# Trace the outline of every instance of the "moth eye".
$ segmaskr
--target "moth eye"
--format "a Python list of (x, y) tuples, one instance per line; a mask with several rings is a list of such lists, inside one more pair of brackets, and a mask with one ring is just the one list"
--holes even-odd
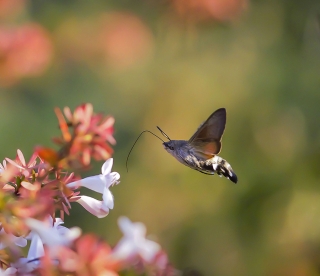
[(170, 150), (174, 150), (174, 147), (170, 146), (169, 148)]

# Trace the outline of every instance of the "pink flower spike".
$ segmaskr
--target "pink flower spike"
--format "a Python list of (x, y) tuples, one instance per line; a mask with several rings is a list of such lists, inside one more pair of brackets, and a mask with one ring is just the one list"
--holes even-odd
[(161, 249), (160, 245), (153, 241), (145, 239), (146, 229), (144, 224), (138, 222), (133, 224), (127, 217), (120, 217), (118, 220), (118, 224), (120, 229), (124, 235), (114, 249), (113, 255), (115, 259), (124, 260), (129, 260), (136, 257), (140, 257), (143, 260), (148, 263), (152, 262)]

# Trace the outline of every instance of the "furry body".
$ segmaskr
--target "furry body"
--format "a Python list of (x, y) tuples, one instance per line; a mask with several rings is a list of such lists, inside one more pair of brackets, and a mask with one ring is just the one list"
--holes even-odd
[(232, 168), (230, 164), (224, 159), (214, 154), (213, 157), (207, 159), (200, 155), (192, 146), (188, 141), (182, 140), (171, 140), (163, 143), (165, 150), (173, 156), (180, 162), (185, 165), (193, 169), (203, 173), (213, 175), (216, 173), (221, 176), (224, 176), (232, 181), (232, 182), (237, 183), (237, 177)]

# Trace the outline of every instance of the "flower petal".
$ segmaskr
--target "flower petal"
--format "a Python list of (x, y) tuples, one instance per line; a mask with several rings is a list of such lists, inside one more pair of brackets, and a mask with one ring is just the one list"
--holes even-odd
[(127, 260), (134, 257), (136, 255), (137, 251), (133, 244), (129, 242), (125, 239), (121, 239), (114, 248), (113, 251), (112, 255), (114, 259), (119, 260)]
[(111, 171), (113, 164), (113, 158), (109, 158), (111, 159), (106, 160), (101, 169), (102, 174), (105, 175), (109, 174)]
[(23, 166), (26, 166), (26, 164), (24, 156), (20, 149), (18, 149), (17, 152), (18, 157), (20, 161)]
[(129, 233), (131, 232), (132, 222), (126, 217), (122, 216), (118, 218), (118, 225), (123, 234)]
[(75, 236), (79, 236), (80, 234), (80, 229), (76, 227), (69, 229), (69, 231), (75, 232), (72, 234), (64, 235), (60, 234), (58, 230), (56, 228), (48, 226), (44, 223), (35, 219), (31, 218), (26, 218), (25, 222), (28, 227), (39, 235), (43, 243), (48, 245), (49, 247), (53, 247), (61, 245), (68, 245), (73, 240)]
[(15, 237), (14, 242), (17, 246), (24, 247), (27, 245), (27, 240), (23, 237)]
[(100, 175), (95, 175), (97, 176), (93, 176), (87, 177), (81, 180), (67, 184), (67, 187), (71, 188), (75, 188), (78, 186), (85, 187), (89, 189), (102, 194), (105, 184), (103, 180), (101, 179)]
[(124, 217), (120, 217), (118, 220), (119, 227), (124, 234), (123, 238), (121, 239), (114, 249), (114, 256), (115, 258), (124, 260), (132, 258), (135, 256), (139, 256), (141, 258), (146, 262), (150, 262), (153, 261), (157, 254), (161, 249), (160, 245), (153, 241), (148, 240), (145, 238), (146, 230), (145, 225), (141, 223), (132, 223), (128, 218)]
[(143, 244), (142, 243), (139, 249), (139, 253), (143, 259), (147, 262), (151, 262), (155, 257), (161, 248), (160, 245), (153, 241), (147, 240), (145, 240)]
[[(6, 233), (4, 229), (2, 228), (0, 232), (1, 234), (7, 236), (8, 239), (16, 245), (21, 247), (25, 247), (27, 244), (27, 239), (23, 237), (18, 237), (12, 234), (10, 234)], [(4, 249), (7, 245), (7, 243), (1, 242), (0, 243), (0, 250)]]
[(103, 202), (87, 196), (80, 196), (80, 199), (76, 201), (83, 206), (87, 211), (96, 216), (99, 218), (101, 218), (107, 216), (109, 212), (109, 210), (104, 210), (102, 205), (103, 203)]
[(114, 201), (113, 196), (109, 189), (107, 188), (105, 188), (103, 195), (103, 203), (107, 208), (112, 209), (114, 208)]
[(44, 249), (43, 244), (41, 240), (39, 235), (35, 233), (33, 233), (29, 250), (27, 257), (28, 260), (31, 260), (39, 258), (43, 256), (44, 256)]
[(13, 267), (8, 267), (3, 273), (3, 270), (0, 271), (0, 275), (9, 275), (7, 276), (12, 275), (16, 275), (17, 271), (17, 269)]

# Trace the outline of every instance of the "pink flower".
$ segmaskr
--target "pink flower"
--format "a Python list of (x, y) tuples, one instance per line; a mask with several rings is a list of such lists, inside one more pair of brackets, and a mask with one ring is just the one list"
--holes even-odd
[(91, 197), (82, 195), (78, 196), (76, 201), (84, 207), (88, 211), (99, 218), (107, 216), (109, 212), (109, 209), (113, 209), (114, 203), (113, 196), (109, 189), (109, 187), (119, 183), (120, 175), (116, 172), (110, 172), (113, 164), (113, 160), (114, 159), (110, 158), (103, 164), (100, 175), (93, 176), (85, 178), (79, 181), (73, 182), (66, 185), (68, 188), (72, 189), (76, 188), (80, 186), (85, 187), (101, 194), (102, 194), (102, 201), (100, 201)]
[[(62, 165), (66, 165), (74, 169), (85, 168), (90, 164), (91, 158), (98, 160), (104, 160), (109, 159), (113, 151), (109, 144), (115, 144), (115, 140), (112, 135), (113, 131), (114, 118), (110, 116), (105, 116), (93, 113), (93, 108), (91, 104), (87, 103), (77, 107), (73, 113), (71, 112), (70, 108), (66, 107), (64, 109), (64, 115), (60, 109), (56, 108), (55, 111), (59, 121), (60, 128), (62, 132), (62, 137), (58, 137), (54, 138), (54, 142), (62, 147), (56, 156), (59, 158), (56, 161)], [(74, 129), (70, 132), (70, 128)], [(51, 156), (55, 156), (52, 153)]]
[(105, 19), (102, 21), (103, 23), (101, 30), (100, 46), (108, 66), (110, 66), (118, 70), (123, 70), (145, 62), (152, 56), (154, 49), (154, 38), (148, 26), (137, 16), (131, 13), (125, 12), (114, 12), (105, 15)]
[(14, 191), (14, 189), (12, 186), (8, 185), (6, 184), (11, 181), (14, 182), (15, 180), (16, 173), (18, 172), (18, 168), (12, 165), (7, 164), (6, 160), (3, 160), (3, 161), (2, 165), (0, 162), (0, 187), (4, 189), (6, 191)]
[[(118, 276), (119, 263), (114, 261), (110, 258), (112, 251), (111, 247), (100, 239), (91, 234), (87, 234), (82, 236), (73, 243), (72, 249), (68, 248), (62, 248), (59, 253), (59, 262), (60, 268), (64, 271), (69, 272), (73, 272), (72, 275), (97, 275), (114, 276)], [(84, 274), (84, 271), (87, 271), (87, 274)]]
[(14, 166), (19, 169), (19, 170), (25, 177), (29, 177), (30, 175), (31, 170), (35, 168), (37, 162), (36, 158), (37, 160), (38, 155), (35, 153), (32, 155), (28, 163), (26, 163), (23, 153), (18, 148), (17, 152), (17, 156), (15, 160), (10, 160), (12, 159), (6, 158), (5, 160)]
[(0, 84), (8, 86), (13, 84), (22, 77), (31, 76), (38, 76), (45, 70), (51, 61), (53, 49), (51, 40), (46, 30), (38, 24), (31, 23), (16, 27), (8, 27), (0, 26), (0, 53), (1, 57), (0, 66)]

